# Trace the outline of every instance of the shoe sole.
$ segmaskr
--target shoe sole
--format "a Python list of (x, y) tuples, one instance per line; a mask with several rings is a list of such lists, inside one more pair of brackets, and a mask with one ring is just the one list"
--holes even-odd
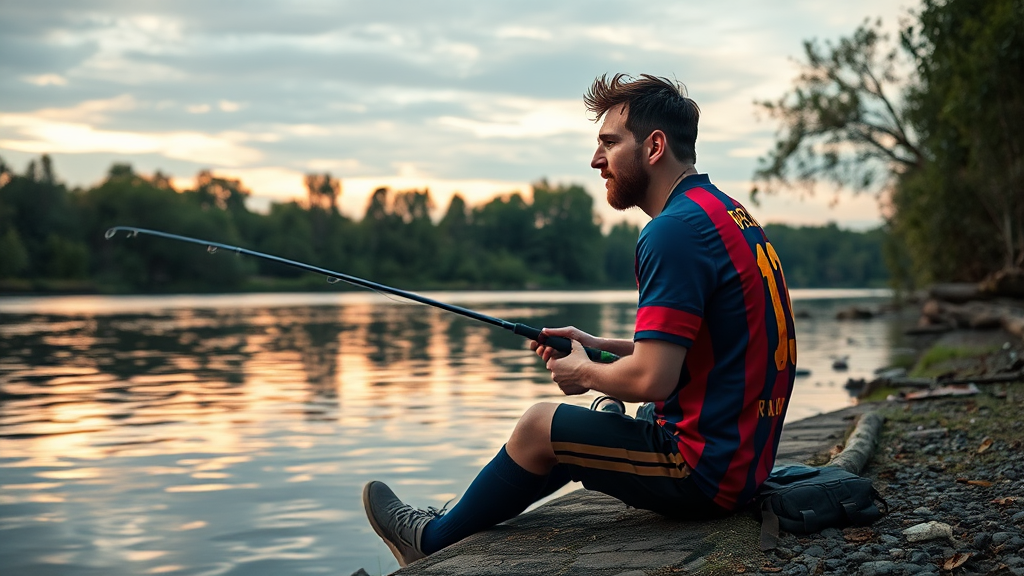
[(362, 495), (362, 500), (364, 507), (364, 511), (372, 528), (375, 532), (388, 547), (394, 555), (400, 566), (404, 568), (407, 564), (399, 550), (392, 544), (388, 538), (384, 536), (382, 528), (378, 524), (370, 510), (370, 504), (369, 493), (371, 485), (377, 482), (369, 482), (364, 487)]

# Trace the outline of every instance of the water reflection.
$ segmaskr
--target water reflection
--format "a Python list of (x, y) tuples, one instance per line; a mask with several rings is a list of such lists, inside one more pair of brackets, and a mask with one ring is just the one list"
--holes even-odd
[[(357, 298), (339, 305), (311, 295), (307, 305), (287, 294), (282, 300), (210, 297), (133, 298), (120, 310), (108, 299), (89, 298), (76, 309), (73, 299), (0, 301), (0, 543), (0, 563), (8, 573), (201, 574), (282, 574), (308, 572), (390, 571), (397, 565), (363, 520), (358, 491), (366, 480), (377, 478), (397, 486), (401, 495), (420, 505), (439, 505), (460, 493), (506, 438), (522, 411), (537, 400), (565, 400), (518, 336), (426, 307)], [(841, 382), (885, 364), (892, 339), (887, 322), (844, 324), (827, 321), (829, 303), (797, 302), (814, 310), (811, 321), (800, 321), (800, 364), (813, 374), (800, 382), (790, 413), (797, 417), (850, 404)], [(478, 297), (476, 309), (510, 320), (548, 326), (571, 324), (602, 335), (630, 337), (635, 316), (633, 294), (598, 293), (590, 298), (559, 299)], [(851, 353), (851, 372), (839, 376), (828, 369), (838, 341)], [(567, 399), (585, 406), (590, 397)]]

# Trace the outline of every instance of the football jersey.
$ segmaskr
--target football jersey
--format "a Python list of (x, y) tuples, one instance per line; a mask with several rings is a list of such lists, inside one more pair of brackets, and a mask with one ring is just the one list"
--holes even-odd
[(634, 340), (661, 339), (688, 348), (678, 385), (665, 401), (654, 404), (658, 423), (673, 434), (699, 488), (723, 508), (733, 509), (750, 501), (772, 468), (795, 376), (796, 346), (791, 305), (779, 258), (762, 229), (742, 205), (713, 186), (706, 174), (687, 176), (672, 192), (662, 212), (644, 227), (637, 243), (636, 266), (639, 300)]

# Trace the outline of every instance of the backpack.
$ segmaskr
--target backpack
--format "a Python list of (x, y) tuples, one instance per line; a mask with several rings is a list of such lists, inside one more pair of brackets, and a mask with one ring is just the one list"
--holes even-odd
[[(827, 466), (819, 468), (802, 465), (775, 466), (759, 491), (756, 499), (762, 516), (761, 549), (765, 551), (773, 549), (777, 546), (779, 529), (796, 534), (810, 534), (829, 527), (864, 526), (870, 525), (888, 511), (888, 505), (873, 486), (871, 481), (836, 467)], [(882, 504), (881, 510), (876, 503)]]

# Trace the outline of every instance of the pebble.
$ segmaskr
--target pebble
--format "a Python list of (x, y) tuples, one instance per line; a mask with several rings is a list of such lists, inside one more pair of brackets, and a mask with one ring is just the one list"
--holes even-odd
[(887, 545), (894, 545), (900, 542), (900, 538), (886, 534), (882, 534), (879, 538), (882, 544)]
[[(950, 576), (950, 572), (941, 570), (945, 561), (957, 554), (971, 554), (967, 563), (951, 574), (1009, 574), (1024, 576), (1024, 499), (994, 505), (993, 500), (1024, 494), (1024, 450), (1013, 442), (997, 441), (986, 452), (987, 463), (976, 457), (976, 451), (985, 435), (979, 431), (963, 431), (951, 425), (945, 434), (930, 432), (961, 416), (962, 403), (951, 401), (945, 403), (908, 403), (907, 411), (921, 415), (933, 412), (941, 417), (920, 420), (920, 434), (907, 434), (919, 425), (895, 421), (887, 442), (880, 443), (876, 457), (862, 475), (870, 478), (889, 505), (889, 513), (864, 532), (830, 528), (809, 536), (784, 535), (785, 548), (777, 550), (772, 563), (788, 575), (924, 576)], [(963, 479), (997, 481), (997, 486), (989, 487), (965, 484)], [(759, 576), (776, 576), (776, 572), (763, 572)], [(980, 406), (976, 418), (985, 417)]]
[(1015, 534), (1008, 532), (998, 532), (992, 535), (992, 543), (997, 546), (1001, 545), (1007, 542), (1015, 536)]
[(859, 574), (863, 576), (880, 576), (892, 574), (897, 570), (897, 564), (890, 561), (874, 561), (870, 562), (866, 562), (860, 566)]
[(817, 558), (821, 558), (825, 556), (825, 549), (818, 545), (813, 545), (803, 550), (803, 555)]
[(909, 542), (920, 542), (945, 538), (952, 538), (952, 529), (950, 525), (936, 521), (925, 522), (906, 529), (902, 532)]

